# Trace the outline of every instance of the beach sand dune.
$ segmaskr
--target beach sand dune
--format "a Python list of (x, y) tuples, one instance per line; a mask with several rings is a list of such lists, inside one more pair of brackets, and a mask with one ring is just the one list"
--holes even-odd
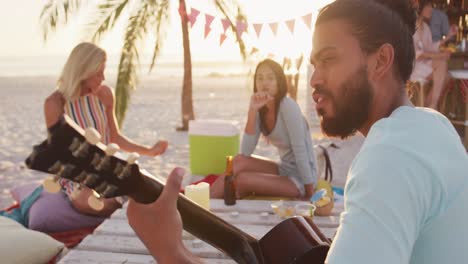
[[(0, 208), (4, 208), (12, 204), (12, 200), (9, 192), (11, 188), (30, 182), (40, 182), (47, 175), (26, 168), (23, 161), (30, 153), (33, 146), (46, 138), (46, 132), (43, 114), (43, 99), (54, 90), (55, 77), (9, 77), (0, 79), (0, 136)], [(158, 138), (164, 138), (170, 141), (170, 147), (165, 155), (154, 158), (141, 157), (140, 161), (141, 167), (153, 174), (164, 178), (176, 166), (184, 167), (189, 171), (189, 148), (187, 132), (176, 132), (174, 128), (180, 125), (180, 101), (182, 81), (180, 77), (143, 77), (137, 90), (133, 93), (131, 103), (122, 130), (125, 135), (139, 143), (150, 145), (155, 143)], [(214, 119), (237, 120), (241, 132), (245, 123), (245, 118), (252, 87), (251, 77), (194, 77), (193, 88), (194, 106), (197, 119)], [(359, 135), (346, 140), (333, 140), (341, 149), (330, 149), (335, 177), (334, 184), (344, 186), (346, 173), (350, 163), (361, 146), (363, 138)], [(277, 161), (278, 157), (275, 149), (262, 140), (255, 153)], [(331, 140), (321, 137), (319, 125), (315, 122), (311, 122), (311, 131), (316, 143), (325, 143)], [(299, 93), (299, 103), (304, 111), (306, 92), (303, 88)], [(185, 177), (184, 184), (197, 180), (190, 177)], [(116, 80), (111, 76), (108, 80)], [(107, 83), (112, 86), (112, 82)]]

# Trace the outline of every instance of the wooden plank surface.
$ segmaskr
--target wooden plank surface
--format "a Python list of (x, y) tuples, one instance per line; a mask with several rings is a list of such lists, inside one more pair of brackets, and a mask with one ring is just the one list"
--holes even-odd
[[(133, 254), (140, 254), (149, 255), (148, 251), (142, 242), (136, 236), (132, 237), (128, 237), (111, 235), (89, 235), (75, 249), (81, 250), (122, 253)], [(226, 255), (217, 249), (206, 243), (197, 239), (185, 240), (183, 241), (188, 250), (189, 250), (196, 255), (203, 258), (228, 258)]]
[[(93, 234), (88, 236), (74, 249), (67, 253), (65, 257), (61, 259), (60, 263), (100, 263), (104, 264), (123, 263), (155, 263), (145, 247), (128, 224), (126, 217), (126, 207), (116, 211), (113, 215), (97, 228)], [(247, 233), (258, 239), (264, 236), (266, 233), (283, 220), (272, 212), (271, 205), (273, 201), (259, 200), (240, 200), (233, 206), (228, 206), (224, 205), (224, 201), (220, 199), (211, 199), (210, 211), (221, 218)], [(231, 260), (225, 254), (214, 247), (196, 238), (192, 235), (184, 231), (183, 236), (184, 243), (187, 248), (196, 255), (202, 258), (208, 263), (236, 263)], [(332, 238), (335, 233), (339, 223), (339, 215), (343, 208), (339, 203), (334, 209), (332, 215), (327, 217), (322, 217), (314, 216), (314, 221), (321, 230), (327, 237)]]
[[(152, 256), (148, 255), (118, 253), (103, 252), (80, 250), (71, 250), (65, 257), (59, 261), (59, 264), (124, 264), (122, 263), (131, 264), (155, 264), (157, 263)], [(235, 264), (236, 262), (232, 260), (228, 259), (207, 259), (203, 259), (204, 263), (213, 264)]]
[[(94, 232), (94, 234), (99, 235), (128, 236), (127, 237), (137, 236), (129, 225), (127, 221), (122, 219), (109, 219), (99, 226)], [(243, 231), (258, 239), (262, 238), (267, 232), (271, 230), (274, 226), (266, 225), (253, 225), (237, 224), (233, 224), (238, 228)], [(332, 238), (337, 228), (332, 228), (320, 227), (321, 230), (327, 237)], [(184, 230), (183, 235), (183, 239), (187, 240), (195, 238), (190, 234)]]

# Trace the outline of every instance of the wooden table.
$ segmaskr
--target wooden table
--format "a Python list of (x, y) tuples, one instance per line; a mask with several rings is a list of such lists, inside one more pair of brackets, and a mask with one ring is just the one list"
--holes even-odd
[[(63, 264), (92, 263), (112, 264), (123, 263), (141, 264), (146, 263), (156, 263), (128, 224), (126, 217), (126, 208), (116, 211), (112, 216), (97, 228), (93, 234), (88, 236), (75, 248), (67, 253), (59, 262)], [(283, 219), (272, 213), (270, 205), (273, 201), (259, 200), (239, 200), (235, 206), (225, 206), (223, 200), (213, 198), (210, 202), (211, 211), (218, 216), (256, 238), (259, 239)], [(217, 249), (184, 231), (183, 237), (184, 243), (189, 250), (198, 256), (204, 259), (205, 263), (235, 263), (233, 260)], [(339, 215), (343, 210), (342, 204), (336, 204), (331, 216), (325, 217), (314, 216), (314, 221), (324, 234), (329, 238), (333, 237), (339, 224)]]

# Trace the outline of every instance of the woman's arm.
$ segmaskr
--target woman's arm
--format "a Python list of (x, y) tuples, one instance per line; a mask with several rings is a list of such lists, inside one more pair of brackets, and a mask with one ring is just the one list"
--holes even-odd
[(100, 90), (98, 95), (101, 101), (106, 107), (106, 114), (110, 131), (111, 142), (118, 144), (121, 149), (130, 152), (136, 152), (142, 155), (153, 156), (159, 155), (163, 153), (166, 149), (168, 145), (168, 142), (164, 140), (161, 140), (151, 147), (147, 147), (136, 143), (126, 137), (122, 135), (118, 127), (115, 114), (115, 100), (114, 95), (110, 87), (104, 86)]
[(306, 146), (306, 137), (310, 137), (310, 134), (304, 132), (307, 131), (305, 121), (298, 105), (290, 98), (286, 97), (281, 104), (279, 112), (286, 128), (297, 167), (300, 176), (303, 180), (306, 193), (304, 198), (310, 198), (313, 193), (313, 184), (317, 179), (316, 169), (310, 167), (310, 159), (308, 151), (307, 151), (309, 147), (312, 151), (313, 146)]
[(257, 145), (260, 134), (258, 115), (257, 111), (253, 110), (254, 109), (249, 109), (249, 111), (246, 125), (242, 139), (241, 144), (241, 148), (240, 153), (244, 155), (249, 156), (253, 153)]
[(62, 96), (59, 92), (56, 91), (46, 98), (45, 102), (44, 103), (44, 113), (46, 125), (47, 129), (48, 128), (52, 126), (58, 122), (58, 121), (64, 113), (64, 100)]
[(417, 59), (424, 59), (441, 60), (448, 60), (450, 57), (450, 52), (446, 51), (442, 52), (426, 52), (420, 53)]

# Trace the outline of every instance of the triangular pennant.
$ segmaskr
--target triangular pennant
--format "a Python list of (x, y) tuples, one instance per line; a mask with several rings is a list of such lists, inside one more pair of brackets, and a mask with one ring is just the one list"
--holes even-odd
[(223, 19), (221, 20), (223, 28), (223, 32), (226, 33), (226, 31), (231, 24), (231, 23), (229, 19)]
[(186, 12), (186, 10), (184, 2), (180, 2), (180, 4), (178, 10), (180, 16), (183, 17), (187, 15)]
[(276, 22), (272, 23), (269, 23), (269, 25), (274, 35), (275, 36), (276, 36), (278, 28), (278, 23)]
[(302, 16), (302, 18), (304, 22), (308, 29), (311, 29), (312, 15), (312, 13)]
[(223, 34), (220, 35), (220, 46), (221, 46), (227, 37), (227, 35), (223, 33)]
[(210, 27), (215, 17), (211, 15), (207, 14), (205, 14), (205, 29), (207, 26)]
[(204, 38), (205, 40), (211, 31), (211, 28), (207, 25), (205, 25), (204, 36)]
[(192, 28), (195, 23), (197, 18), (200, 13), (201, 12), (193, 8), (191, 8), (191, 12), (189, 16), (188, 17), (191, 27), (192, 25)]
[(261, 37), (260, 36), (261, 31), (263, 26), (263, 24), (253, 24), (254, 29), (256, 33), (257, 38)]
[(251, 52), (250, 50), (250, 55), (252, 55), (260, 51), (259, 50), (259, 49), (255, 47), (252, 47)]
[(240, 39), (247, 28), (247, 24), (243, 22), (238, 20), (237, 22), (236, 20), (236, 28), (237, 38)]
[(292, 34), (294, 33), (295, 19), (291, 19), (293, 20), (289, 20), (285, 22), (286, 25), (291, 33)]

